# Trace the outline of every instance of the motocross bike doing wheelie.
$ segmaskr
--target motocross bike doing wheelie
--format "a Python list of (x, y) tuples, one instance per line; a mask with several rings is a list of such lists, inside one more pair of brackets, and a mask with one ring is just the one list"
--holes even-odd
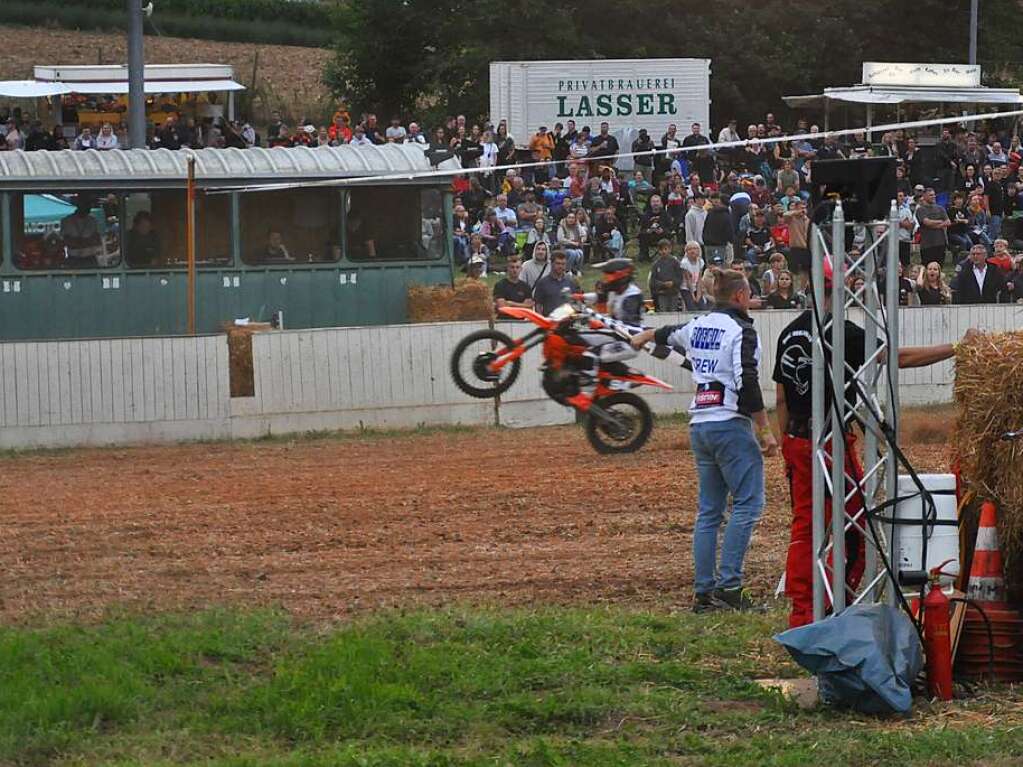
[[(628, 339), (642, 330), (599, 313), (575, 300), (558, 307), (547, 317), (528, 308), (502, 307), (498, 312), (509, 317), (532, 322), (537, 328), (519, 339), (513, 339), (500, 331), (489, 329), (471, 333), (459, 342), (451, 357), (451, 373), (456, 384), (464, 393), (477, 398), (493, 398), (508, 390), (519, 376), (522, 356), (530, 349), (542, 344), (542, 384), (545, 392), (556, 402), (572, 407), (584, 415), (587, 438), (596, 451), (604, 454), (635, 452), (647, 442), (653, 427), (653, 415), (646, 401), (629, 390), (645, 385), (671, 390), (669, 384), (629, 367), (619, 360), (608, 361), (608, 355), (594, 355), (591, 350), (613, 344), (630, 349)], [(651, 346), (647, 350), (661, 359), (678, 354), (663, 347)], [(621, 358), (635, 356), (634, 351)]]

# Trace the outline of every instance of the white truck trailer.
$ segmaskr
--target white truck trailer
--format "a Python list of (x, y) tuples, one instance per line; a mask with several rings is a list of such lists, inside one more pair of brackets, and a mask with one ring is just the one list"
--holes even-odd
[[(588, 125), (595, 134), (601, 122), (607, 122), (626, 153), (639, 130), (645, 128), (656, 143), (670, 123), (676, 123), (681, 136), (688, 135), (692, 122), (700, 122), (705, 135), (711, 136), (709, 121), (710, 95), (709, 91), (710, 59), (672, 58), (668, 59), (642, 59), (490, 62), (490, 117), (495, 124), (502, 119), (507, 120), (509, 133), (520, 147), (525, 147), (540, 125), (552, 130), (555, 123), (574, 120), (578, 128)], [(630, 167), (631, 163), (621, 162), (618, 167)]]

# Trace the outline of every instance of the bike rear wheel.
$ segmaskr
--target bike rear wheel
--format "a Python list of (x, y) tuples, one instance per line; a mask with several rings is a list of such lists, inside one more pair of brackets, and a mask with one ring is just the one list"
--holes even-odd
[(629, 392), (619, 392), (596, 401), (594, 405), (609, 415), (605, 418), (592, 412), (587, 413), (586, 424), (587, 439), (596, 451), (602, 454), (612, 454), (629, 453), (639, 450), (649, 439), (653, 426), (653, 414), (646, 402), (641, 397)]
[(487, 329), (471, 333), (460, 341), (453, 351), (450, 363), (450, 372), (457, 387), (470, 396), (482, 399), (493, 398), (510, 388), (517, 378), (521, 367), (521, 358), (517, 358), (507, 363), (496, 371), (490, 370), (489, 365), (514, 348), (514, 341), (506, 335), (498, 331)]

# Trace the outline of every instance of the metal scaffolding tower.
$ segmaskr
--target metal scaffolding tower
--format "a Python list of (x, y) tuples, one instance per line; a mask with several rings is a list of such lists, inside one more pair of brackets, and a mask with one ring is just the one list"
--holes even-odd
[[(887, 221), (867, 224), (847, 223), (839, 200), (832, 216), (830, 249), (821, 228), (811, 227), (813, 327), (812, 335), (813, 529), (813, 600), (815, 621), (824, 618), (830, 604), (836, 613), (853, 604), (897, 600), (888, 572), (892, 552), (898, 551), (895, 526), (874, 525), (867, 515), (896, 494), (897, 458), (889, 448), (882, 424), (886, 424), (891, 435), (897, 434), (898, 400), (899, 213), (893, 200)], [(861, 322), (865, 333), (865, 363), (857, 370), (847, 367), (844, 326), (847, 320)], [(847, 546), (858, 545), (865, 540), (865, 570), (858, 582), (846, 578)], [(854, 446), (853, 437), (833, 439), (834, 435), (850, 434), (857, 422), (864, 433), (862, 477), (847, 459)], [(846, 227), (866, 227), (867, 237), (860, 255), (846, 254)], [(824, 257), (830, 255), (833, 273), (829, 308), (825, 296)], [(864, 285), (858, 292), (845, 282), (848, 274), (860, 272), (864, 275)], [(883, 262), (886, 274), (884, 296), (879, 295), (877, 265)], [(853, 391), (855, 402), (852, 406), (845, 395)], [(842, 392), (833, 404), (831, 392)]]

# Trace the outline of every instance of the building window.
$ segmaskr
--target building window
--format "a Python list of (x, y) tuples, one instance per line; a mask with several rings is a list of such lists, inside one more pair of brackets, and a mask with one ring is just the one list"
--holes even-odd
[(14, 233), (14, 260), (17, 268), (29, 270), (86, 269), (112, 268), (119, 265), (121, 258), (118, 218), (118, 200), (116, 196), (91, 193), (67, 194), (55, 192), (13, 195), (12, 226)]
[(338, 189), (311, 188), (263, 192), (242, 193), (240, 197), (241, 223), (241, 250), (243, 262), (252, 265), (284, 265), (298, 263), (327, 263), (339, 261), (341, 254), (341, 193)]
[(421, 260), (442, 258), (445, 253), (445, 233), (447, 229), (443, 213), (443, 196), (440, 190), (405, 187), (359, 187), (348, 190), (347, 233), (347, 258), (357, 261), (378, 260)]
[[(122, 196), (122, 218), (124, 233), (124, 259), (129, 268), (183, 268), (187, 266), (186, 194), (180, 189), (126, 194)], [(215, 268), (227, 266), (232, 263), (231, 234), (231, 208), (229, 195), (207, 195), (199, 193), (196, 198), (196, 263), (198, 267)]]

